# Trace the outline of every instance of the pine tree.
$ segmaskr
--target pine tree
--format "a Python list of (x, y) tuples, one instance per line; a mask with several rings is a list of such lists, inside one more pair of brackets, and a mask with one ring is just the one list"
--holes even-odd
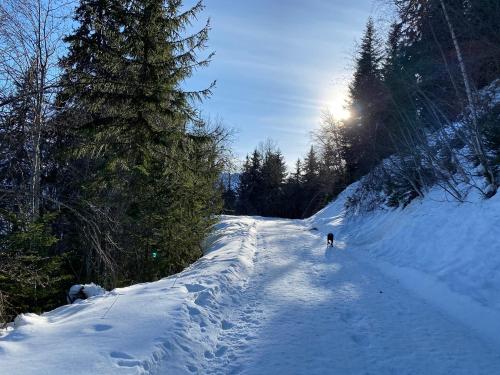
[[(460, 71), (457, 58), (453, 51), (453, 42), (446, 24), (439, 1), (409, 0), (396, 0), (399, 12), (402, 44), (401, 53), (403, 66), (405, 73), (406, 86), (410, 88), (410, 95), (415, 111), (419, 113), (417, 120), (420, 126), (431, 128), (436, 125), (436, 118), (428, 108), (431, 104), (436, 108), (449, 120), (453, 120), (462, 110), (466, 92), (460, 87)], [(463, 18), (464, 2), (451, 1), (447, 0), (446, 4), (453, 15), (452, 23), (466, 27)], [(465, 36), (465, 32), (461, 36), (460, 43)]]
[(366, 27), (356, 60), (356, 66), (352, 83), (350, 84), (349, 91), (352, 102), (351, 106), (354, 111), (354, 115), (357, 119), (362, 121), (365, 116), (369, 115), (369, 111), (376, 105), (376, 98), (371, 94), (378, 93), (381, 79), (381, 68), (380, 64), (382, 60), (382, 53), (380, 49), (380, 42), (377, 37), (373, 20), (370, 18), (367, 23)]
[(414, 77), (409, 76), (405, 64), (405, 53), (403, 44), (402, 23), (394, 22), (391, 26), (389, 32), (386, 45), (385, 58), (383, 64), (383, 83), (386, 97), (386, 101), (381, 118), (387, 132), (385, 141), (385, 145), (390, 153), (400, 151), (405, 148), (405, 138), (412, 137), (416, 129), (411, 125), (417, 123), (418, 111), (415, 110), (415, 103), (412, 99), (411, 88)]
[(216, 192), (219, 167), (212, 137), (207, 133), (189, 125), (198, 120), (190, 100), (211, 94), (209, 89), (193, 93), (183, 91), (181, 84), (198, 68), (207, 64), (209, 59), (199, 60), (196, 55), (206, 44), (209, 24), (196, 34), (183, 36), (191, 21), (203, 8), (201, 1), (186, 11), (181, 11), (181, 0), (138, 0), (127, 3), (116, 0), (82, 0), (76, 14), (78, 29), (66, 39), (70, 46), (68, 55), (62, 62), (65, 69), (61, 99), (70, 109), (82, 111), (85, 115), (77, 125), (75, 137), (79, 140), (77, 158), (87, 160), (88, 172), (81, 194), (81, 201), (92, 216), (81, 245), (94, 250), (87, 254), (93, 273), (108, 284), (154, 279), (181, 269), (201, 255), (199, 244), (211, 223), (212, 214), (220, 208)]
[(320, 172), (320, 163), (313, 145), (311, 147), (307, 155), (304, 159), (303, 172), (303, 188), (304, 200), (301, 215), (302, 218), (307, 217), (314, 213), (318, 207), (319, 203), (321, 188), (319, 176)]
[(301, 160), (298, 158), (295, 164), (295, 170), (289, 176), (284, 187), (284, 196), (283, 203), (285, 210), (284, 217), (293, 218), (301, 218), (303, 210), (303, 206), (304, 198), (302, 180), (303, 169)]
[(285, 210), (283, 206), (284, 202), (284, 195), (283, 186), (287, 174), (285, 161), (283, 156), (279, 150), (268, 150), (265, 155), (262, 167), (262, 186), (260, 191), (262, 195), (259, 200), (261, 203), (261, 207), (260, 214), (264, 216), (281, 216), (284, 214)]
[(382, 74), (381, 69), (382, 53), (379, 40), (376, 35), (375, 27), (371, 17), (367, 23), (365, 31), (356, 60), (356, 65), (353, 79), (349, 87), (350, 101), (350, 111), (353, 115), (346, 123), (344, 130), (344, 137), (347, 142), (345, 152), (346, 168), (351, 181), (368, 172), (381, 157), (378, 143), (383, 137), (383, 129), (379, 114), (384, 104), (382, 84)]
[(295, 164), (295, 170), (292, 174), (290, 179), (296, 184), (300, 184), (302, 180), (302, 163), (300, 159), (301, 158), (298, 158)]
[(63, 291), (69, 287), (73, 278), (66, 269), (66, 265), (69, 259), (68, 254), (58, 255), (53, 253), (54, 246), (57, 242), (57, 238), (53, 234), (49, 224), (54, 220), (54, 214), (45, 214), (34, 222), (29, 220), (19, 214), (10, 213), (0, 210), (0, 217), (3, 224), (7, 219), (10, 225), (6, 232), (4, 227), (0, 233), (0, 293), (4, 302), (8, 300), (8, 308), (0, 309), (0, 326), (11, 321), (17, 314), (29, 311), (39, 313), (46, 311), (65, 303)]
[(262, 157), (258, 150), (254, 150), (251, 158), (247, 155), (243, 170), (240, 176), (240, 183), (238, 189), (238, 214), (254, 215), (259, 213), (262, 184)]
[(304, 184), (308, 185), (313, 186), (317, 184), (318, 180), (320, 165), (315, 151), (313, 146), (311, 146), (309, 151), (307, 155), (304, 160), (303, 169), (303, 180)]
[(221, 183), (222, 197), (224, 204), (224, 214), (234, 214), (236, 209), (237, 197), (236, 191), (233, 186), (233, 177), (231, 173), (227, 173), (227, 180), (225, 183), (221, 178)]

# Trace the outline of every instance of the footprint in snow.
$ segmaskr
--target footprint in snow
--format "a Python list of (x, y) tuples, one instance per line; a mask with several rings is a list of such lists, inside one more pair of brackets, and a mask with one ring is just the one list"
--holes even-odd
[(232, 329), (230, 328), (234, 327), (234, 324), (226, 320), (223, 320), (221, 324), (222, 329), (225, 330)]
[(121, 352), (114, 351), (110, 353), (110, 355), (111, 357), (117, 359), (132, 359), (134, 358), (125, 353)]
[(223, 356), (226, 352), (227, 351), (227, 347), (225, 346), (220, 347), (215, 353), (215, 356), (219, 358)]
[(83, 329), (82, 332), (87, 334), (91, 334), (99, 332), (103, 332), (111, 329), (112, 327), (111, 325), (101, 324), (97, 324), (90, 327), (86, 328)]
[(210, 300), (211, 296), (210, 293), (206, 292), (201, 292), (195, 300), (194, 303), (198, 305), (199, 306), (203, 306), (201, 307), (207, 306), (210, 304)]
[(185, 284), (184, 287), (191, 293), (198, 292), (202, 291), (206, 289), (207, 288), (202, 285), (198, 284)]
[(193, 317), (194, 316), (200, 315), (201, 313), (199, 309), (193, 307), (189, 307), (189, 305), (187, 308), (190, 315), (191, 316)]
[(139, 366), (140, 367), (142, 366), (141, 361), (135, 359), (131, 356), (125, 353), (121, 352), (111, 352), (109, 356), (116, 360), (116, 364), (121, 367), (127, 367), (127, 368)]
[(112, 326), (103, 324), (97, 324), (93, 326), (93, 327), (96, 332), (100, 332), (109, 330), (113, 327)]

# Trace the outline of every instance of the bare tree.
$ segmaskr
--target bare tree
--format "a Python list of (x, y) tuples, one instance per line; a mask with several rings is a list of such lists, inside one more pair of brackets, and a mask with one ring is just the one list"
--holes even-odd
[(469, 143), (474, 153), (482, 167), (489, 183), (489, 186), (487, 190), (487, 195), (494, 195), (498, 187), (494, 171), (489, 164), (478, 123), (478, 117), (476, 105), (474, 98), (472, 86), (468, 75), (461, 49), (456, 36), (454, 28), (450, 20), (447, 9), (443, 0), (439, 0), (448, 28), (450, 32), (457, 57), (465, 89), (471, 117), (470, 119), (472, 126), (471, 133), (472, 137)]
[[(0, 0), (0, 85), (2, 93), (0, 97), (0, 112), (8, 112), (17, 101), (30, 99), (30, 112), (29, 121), (26, 128), (25, 147), (28, 152), (30, 169), (28, 186), (30, 191), (29, 208), (28, 212), (32, 221), (37, 220), (40, 214), (42, 159), (42, 147), (52, 109), (53, 98), (56, 92), (59, 72), (58, 63), (59, 56), (62, 52), (62, 40), (66, 18), (65, 14), (70, 8), (68, 1), (56, 0)], [(20, 94), (15, 92), (27, 79), (29, 83), (29, 88)]]

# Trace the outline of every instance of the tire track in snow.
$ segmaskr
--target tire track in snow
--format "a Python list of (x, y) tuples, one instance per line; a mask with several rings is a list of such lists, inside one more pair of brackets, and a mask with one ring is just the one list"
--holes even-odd
[[(217, 289), (206, 283), (213, 275), (182, 285), (189, 294), (187, 303), (183, 305), (189, 318), (188, 330), (183, 332), (184, 341), (171, 343), (187, 354), (182, 372), (161, 371), (156, 373), (229, 374), (352, 374), (455, 374), (494, 374), (500, 367), (500, 355), (477, 335), (413, 294), (374, 267), (361, 251), (352, 251), (348, 245), (325, 251), (324, 237), (310, 231), (303, 222), (286, 220), (256, 219), (255, 250), (251, 259), (251, 272), (245, 273), (245, 278), (236, 278), (229, 266), (221, 272), (233, 276), (217, 284)], [(122, 364), (133, 364), (123, 357)], [(246, 239), (242, 237), (240, 247), (244, 247)]]
[[(402, 287), (398, 282), (386, 276), (364, 259), (361, 252), (353, 253), (348, 249), (325, 250), (322, 236), (314, 235), (300, 222), (264, 219), (259, 221), (258, 250), (255, 257), (255, 268), (247, 288), (240, 298), (241, 306), (234, 311), (230, 319), (231, 327), (219, 335), (218, 348), (225, 348), (206, 365), (208, 374), (265, 374), (269, 373), (308, 374), (337, 373), (342, 374), (492, 374), (500, 368), (500, 355), (474, 333)], [(245, 340), (249, 335), (253, 339)]]
[(252, 274), (252, 278), (238, 296), (238, 301), (232, 307), (232, 312), (226, 315), (222, 323), (222, 329), (217, 341), (217, 345), (212, 352), (205, 352), (205, 356), (207, 363), (203, 366), (205, 374), (240, 374), (245, 365), (244, 361), (245, 355), (251, 348), (253, 342), (256, 338), (254, 332), (258, 330), (260, 323), (263, 318), (263, 311), (260, 307), (260, 298), (255, 295), (255, 282), (253, 278), (257, 275), (261, 275), (260, 263), (265, 262), (269, 257), (266, 251), (265, 241), (260, 234), (257, 226), (257, 232), (256, 251), (253, 258), (254, 269)]

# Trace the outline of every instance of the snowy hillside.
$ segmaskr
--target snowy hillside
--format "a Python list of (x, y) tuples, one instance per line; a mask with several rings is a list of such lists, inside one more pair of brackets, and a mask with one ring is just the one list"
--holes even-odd
[(345, 249), (356, 252), (359, 256), (366, 257), (386, 273), (399, 280), (407, 287), (429, 301), (441, 307), (458, 319), (500, 343), (500, 194), (486, 200), (479, 195), (469, 194), (468, 201), (460, 204), (454, 201), (439, 188), (432, 189), (423, 200), (416, 200), (405, 209), (377, 210), (372, 212), (345, 216), (344, 205), (348, 196), (354, 192), (358, 184), (352, 184), (337, 200), (308, 220), (324, 232), (333, 231)]
[[(356, 185), (347, 189), (338, 199), (316, 215), (306, 221), (224, 216), (207, 242), (207, 255), (181, 273), (157, 282), (124, 288), (37, 316), (28, 314), (17, 319), (15, 327), (5, 332), (0, 340), (0, 373), (11, 374), (286, 374), (491, 374), (500, 372), (500, 237), (497, 233), (500, 223), (500, 194), (489, 200), (473, 199), (471, 203), (457, 204), (444, 201), (436, 189), (423, 200), (414, 200), (405, 210), (377, 211), (370, 214), (344, 217), (344, 203)], [(325, 234), (330, 231), (336, 235), (334, 249), (325, 249)]]

